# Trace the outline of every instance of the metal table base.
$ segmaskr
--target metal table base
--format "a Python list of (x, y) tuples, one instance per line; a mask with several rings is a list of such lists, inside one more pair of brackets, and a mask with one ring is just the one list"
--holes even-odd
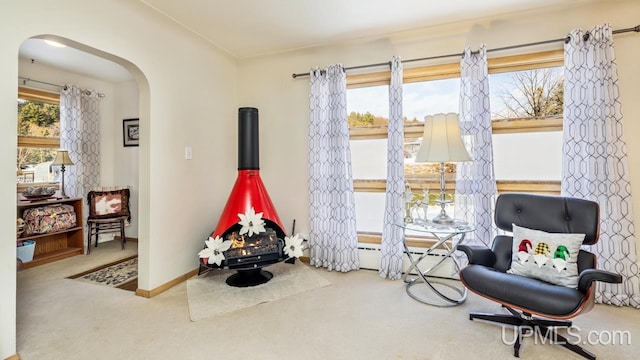
[[(403, 241), (404, 251), (407, 255), (411, 264), (401, 279), (406, 283), (406, 292), (412, 298), (420, 302), (431, 305), (443, 307), (460, 305), (466, 300), (467, 294), (467, 289), (460, 284), (459, 286), (443, 282), (444, 279), (430, 275), (433, 271), (452, 255), (455, 249), (449, 246), (447, 242), (456, 236), (460, 236), (459, 243), (462, 243), (467, 232), (473, 231), (473, 227), (468, 227), (464, 229), (454, 229), (450, 232), (434, 231), (429, 231), (427, 227), (422, 231), (430, 233), (437, 238), (437, 242), (433, 245), (424, 253), (417, 257), (412, 254), (407, 244), (406, 240)], [(438, 262), (425, 270), (420, 269), (419, 264), (440, 247), (445, 248), (446, 254), (440, 258)], [(415, 294), (413, 290), (416, 285), (424, 285), (437, 296), (433, 299), (421, 297)], [(443, 287), (458, 295), (459, 296), (451, 296), (442, 292)], [(455, 270), (460, 271), (458, 264), (454, 261)], [(446, 281), (459, 281), (453, 279)], [(410, 274), (415, 270), (416, 274)]]

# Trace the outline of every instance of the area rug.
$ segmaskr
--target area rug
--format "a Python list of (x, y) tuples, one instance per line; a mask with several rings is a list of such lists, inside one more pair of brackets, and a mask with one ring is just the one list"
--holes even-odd
[(296, 261), (296, 264), (278, 263), (264, 269), (274, 274), (273, 278), (267, 283), (252, 287), (235, 287), (225, 284), (225, 279), (236, 272), (231, 270), (214, 270), (200, 276), (187, 280), (187, 290), (190, 318), (195, 321), (263, 303), (274, 301), (297, 294), (331, 285), (329, 281), (300, 261)]
[(137, 287), (138, 265), (138, 257), (136, 255), (110, 263), (102, 265), (96, 268), (79, 273), (68, 277), (68, 278), (100, 285), (134, 291)]

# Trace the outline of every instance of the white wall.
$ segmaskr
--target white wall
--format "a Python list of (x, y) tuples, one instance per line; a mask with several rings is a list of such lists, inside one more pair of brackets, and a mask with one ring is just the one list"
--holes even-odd
[(112, 155), (114, 160), (112, 185), (126, 185), (130, 186), (130, 210), (132, 214), (130, 225), (125, 230), (126, 237), (138, 237), (138, 215), (139, 173), (138, 169), (139, 165), (139, 154), (138, 147), (123, 147), (122, 119), (139, 118), (138, 112), (139, 106), (139, 93), (137, 85), (134, 81), (118, 83), (115, 87), (115, 104), (114, 131), (113, 136), (110, 140), (115, 144)]
[[(139, 288), (150, 290), (197, 268), (197, 253), (202, 247), (203, 241), (212, 230), (221, 210), (216, 204), (224, 203), (234, 180), (220, 175), (226, 169), (236, 169), (235, 138), (237, 111), (237, 70), (234, 60), (164, 17), (153, 13), (141, 2), (120, 0), (108, 1), (64, 0), (52, 2), (44, 0), (24, 0), (3, 6), (0, 15), (0, 105), (0, 119), (15, 119), (19, 46), (27, 38), (47, 34), (59, 36), (62, 42), (85, 51), (92, 51), (124, 65), (135, 76), (140, 95), (138, 112), (141, 126), (141, 144), (138, 149), (139, 187)], [(0, 285), (3, 295), (0, 299), (0, 359), (16, 354), (15, 243), (5, 241), (0, 243)], [(0, 238), (9, 239), (14, 237), (15, 200), (15, 155), (0, 157)], [(16, 121), (8, 121), (0, 135), (5, 154), (16, 154)], [(184, 145), (193, 146), (193, 160), (184, 160)], [(123, 108), (123, 113), (111, 113), (114, 120), (137, 111)], [(122, 174), (112, 180), (125, 180)], [(113, 138), (120, 137), (113, 128)]]
[[(261, 164), (263, 180), (284, 223), (288, 225), (293, 218), (297, 218), (297, 231), (308, 233), (308, 132), (309, 82), (308, 77), (292, 79), (291, 74), (307, 72), (312, 67), (338, 63), (348, 66), (388, 62), (394, 54), (406, 59), (461, 53), (466, 46), (476, 49), (484, 42), (489, 49), (565, 37), (574, 28), (587, 29), (608, 22), (615, 29), (631, 27), (639, 24), (640, 0), (601, 1), (596, 4), (565, 5), (541, 11), (523, 13), (427, 28), (380, 37), (244, 60), (239, 63), (239, 105), (259, 107), (261, 122)], [(632, 140), (640, 136), (640, 102), (636, 101), (640, 93), (640, 68), (637, 64), (640, 56), (640, 35), (635, 32), (615, 36), (620, 89), (629, 158), (636, 224), (640, 224), (640, 143)], [(525, 52), (562, 49), (562, 42), (551, 45), (527, 48), (509, 52), (489, 53), (490, 57), (503, 56)], [(432, 63), (406, 63), (405, 68), (428, 65)], [(365, 71), (383, 71), (389, 69), (382, 67)], [(460, 61), (456, 58), (439, 61)]]

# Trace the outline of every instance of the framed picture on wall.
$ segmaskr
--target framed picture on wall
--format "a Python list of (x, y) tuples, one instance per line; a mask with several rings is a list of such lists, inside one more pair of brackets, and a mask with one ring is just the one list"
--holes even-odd
[(123, 119), (123, 144), (125, 147), (132, 146), (139, 146), (139, 118), (133, 119)]

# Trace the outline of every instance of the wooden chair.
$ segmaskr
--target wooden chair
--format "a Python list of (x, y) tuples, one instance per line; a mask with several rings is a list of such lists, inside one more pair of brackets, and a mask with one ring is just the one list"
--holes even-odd
[(87, 201), (89, 208), (89, 215), (87, 219), (87, 227), (88, 231), (87, 240), (87, 255), (89, 255), (91, 250), (91, 242), (92, 236), (95, 236), (95, 247), (98, 247), (98, 242), (99, 234), (118, 232), (120, 233), (121, 246), (123, 250), (126, 242), (125, 233), (125, 225), (131, 218), (129, 203), (130, 192), (129, 188), (120, 188), (118, 189), (111, 189), (93, 190), (88, 193), (87, 197)]

